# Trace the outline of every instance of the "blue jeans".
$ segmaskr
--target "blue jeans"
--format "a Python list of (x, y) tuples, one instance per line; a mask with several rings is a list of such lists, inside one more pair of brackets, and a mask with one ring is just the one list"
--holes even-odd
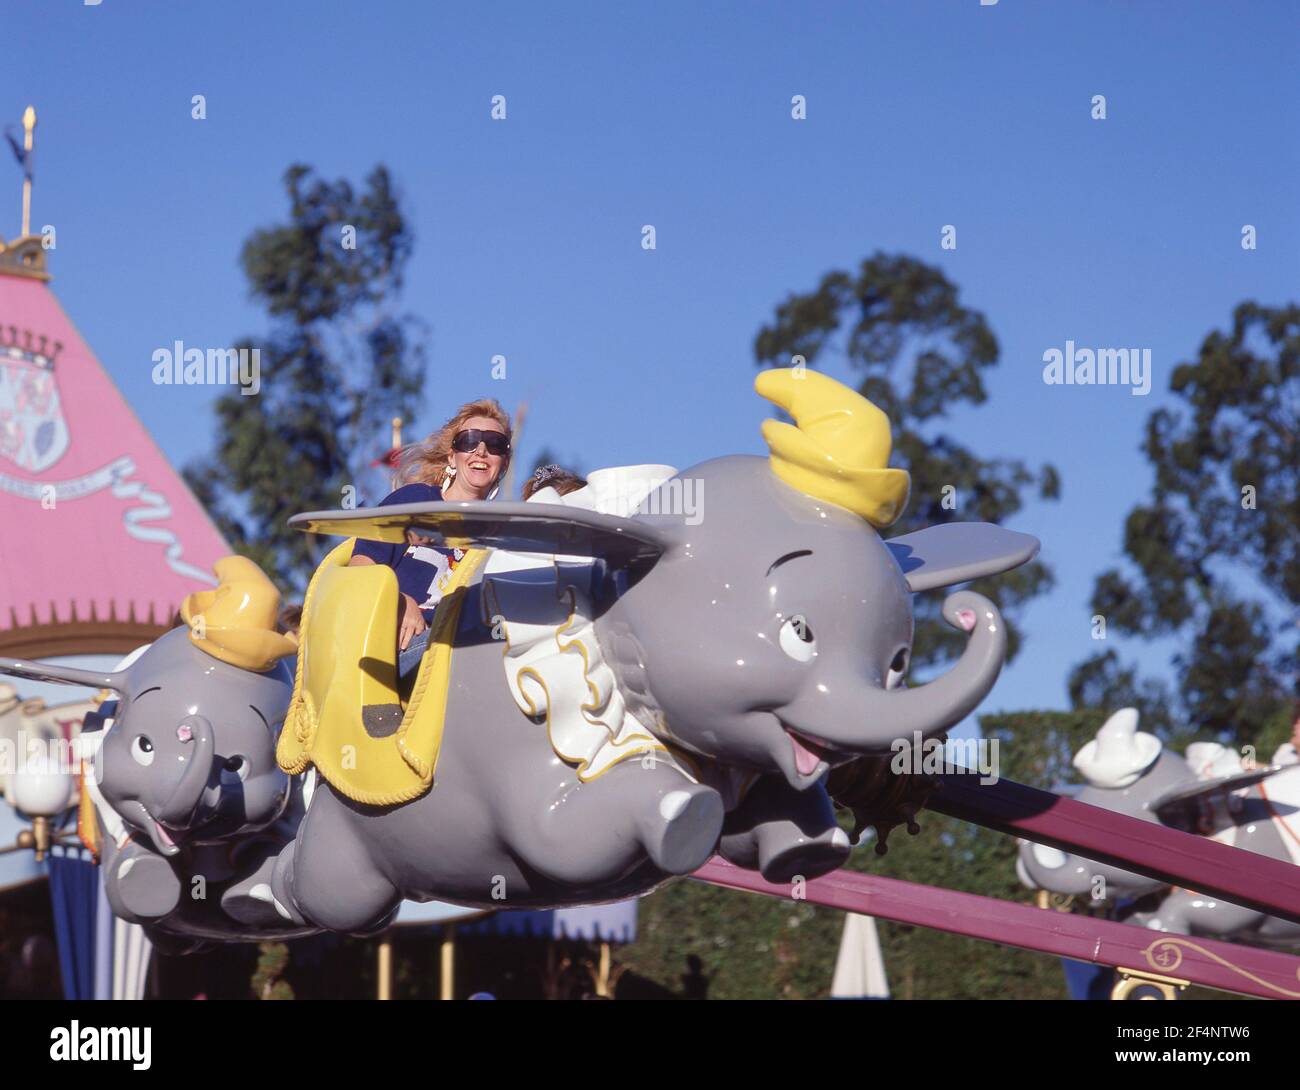
[(423, 632), (413, 637), (405, 650), (399, 653), (398, 664), (398, 674), (399, 680), (404, 680), (418, 669), (421, 660), (428, 646), (430, 631), (427, 627)]

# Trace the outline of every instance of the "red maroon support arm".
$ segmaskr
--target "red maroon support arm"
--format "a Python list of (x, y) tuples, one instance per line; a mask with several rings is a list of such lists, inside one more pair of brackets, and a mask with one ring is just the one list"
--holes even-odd
[[(1083, 961), (1146, 971), (1224, 990), (1266, 998), (1300, 999), (1300, 958), (1219, 941), (1157, 932), (1134, 926), (1028, 906), (977, 895), (934, 888), (856, 872), (842, 871), (807, 881), (804, 891), (808, 902)], [(768, 883), (758, 873), (738, 868), (716, 857), (691, 876), (712, 884), (791, 900), (793, 886)]]
[(953, 817), (1110, 864), (1292, 921), (1300, 923), (1300, 867), (1193, 835), (1061, 797), (1005, 779), (982, 786), (975, 776), (958, 774), (939, 775), (940, 787), (927, 802), (926, 807)]

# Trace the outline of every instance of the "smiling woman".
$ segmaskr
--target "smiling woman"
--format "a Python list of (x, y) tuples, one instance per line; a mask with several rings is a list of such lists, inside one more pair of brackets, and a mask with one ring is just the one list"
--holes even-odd
[[(493, 498), (510, 463), (512, 431), (508, 415), (494, 399), (483, 399), (464, 404), (442, 428), (403, 453), (400, 477), (407, 482), (386, 497), (379, 506), (432, 501), (480, 500)], [(397, 636), (399, 677), (405, 678), (417, 667), (426, 647), (432, 615), (463, 555), (463, 550), (435, 548), (412, 540), (404, 549), (401, 545), (358, 540), (349, 565), (384, 564), (394, 569), (400, 590)]]

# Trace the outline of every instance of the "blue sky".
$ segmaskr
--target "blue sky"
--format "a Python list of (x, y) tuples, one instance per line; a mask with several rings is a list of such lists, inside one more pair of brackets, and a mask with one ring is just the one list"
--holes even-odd
[[(1283, 3), (941, 3), (547, 4), (305, 3), (8, 2), (0, 114), (16, 122), (29, 101), (39, 110), (34, 224), (57, 226), (53, 288), (173, 463), (184, 464), (210, 450), (212, 389), (152, 386), (151, 352), (176, 340), (212, 347), (266, 331), (236, 263), (243, 238), (283, 215), (282, 173), (294, 161), (358, 181), (380, 160), (394, 171), (418, 239), (404, 303), (433, 330), (425, 430), (474, 395), (531, 406), (522, 459), (546, 444), (586, 466), (648, 461), (685, 466), (722, 453), (763, 451), (758, 428), (769, 407), (753, 393), (752, 337), (781, 299), (878, 250), (909, 253), (941, 266), (990, 322), (1003, 349), (984, 408), (954, 412), (944, 426), (982, 453), (1053, 462), (1063, 475), (1062, 502), (1030, 505), (1014, 525), (1040, 537), (1059, 584), (1027, 613), (1027, 647), (987, 700), (985, 710), (1065, 706), (1068, 668), (1093, 651), (1087, 603), (1095, 574), (1118, 559), (1123, 517), (1151, 480), (1138, 449), (1146, 416), (1163, 401), (1170, 372), (1243, 298), (1278, 304), (1297, 296), (1296, 9)], [(1115, 387), (1046, 387), (1041, 380), (1043, 352), (1072, 338), (1080, 346), (1151, 347), (1155, 390), (1146, 398)], [(0, 227), (18, 233), (19, 172), (12, 164), (0, 177)], [(790, 120), (792, 95), (807, 96), (808, 120)], [(505, 94), (509, 120), (491, 121), (490, 99)], [(1258, 250), (1240, 248), (1241, 225), (1257, 226)], [(490, 380), (492, 355), (508, 358), (507, 381)], [(1158, 668), (1163, 651), (1118, 645)], [(944, 224), (957, 226), (957, 251), (939, 248)], [(1107, 120), (1089, 118), (1094, 94), (1107, 96)], [(640, 248), (642, 224), (656, 226), (657, 250)], [(191, 119), (192, 95), (206, 95), (207, 120)]]

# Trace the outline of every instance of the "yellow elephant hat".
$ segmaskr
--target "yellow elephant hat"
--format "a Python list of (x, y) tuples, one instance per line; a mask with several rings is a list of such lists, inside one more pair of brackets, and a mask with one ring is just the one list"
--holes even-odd
[(278, 659), (296, 653), (297, 645), (293, 639), (275, 630), (281, 595), (258, 565), (246, 557), (228, 556), (217, 561), (213, 569), (220, 583), (214, 590), (196, 592), (186, 597), (181, 608), (182, 619), (190, 626), (190, 640), (200, 649), (218, 659), (241, 668), (261, 672), (271, 669)]
[(762, 424), (762, 434), (769, 448), (772, 469), (778, 478), (807, 495), (839, 505), (863, 517), (878, 530), (888, 527), (901, 516), (911, 491), (908, 471), (887, 467), (892, 445), (890, 421), (883, 411), (855, 391), (815, 370), (786, 368), (765, 371), (756, 376), (755, 391), (791, 414), (796, 425), (769, 419)]

